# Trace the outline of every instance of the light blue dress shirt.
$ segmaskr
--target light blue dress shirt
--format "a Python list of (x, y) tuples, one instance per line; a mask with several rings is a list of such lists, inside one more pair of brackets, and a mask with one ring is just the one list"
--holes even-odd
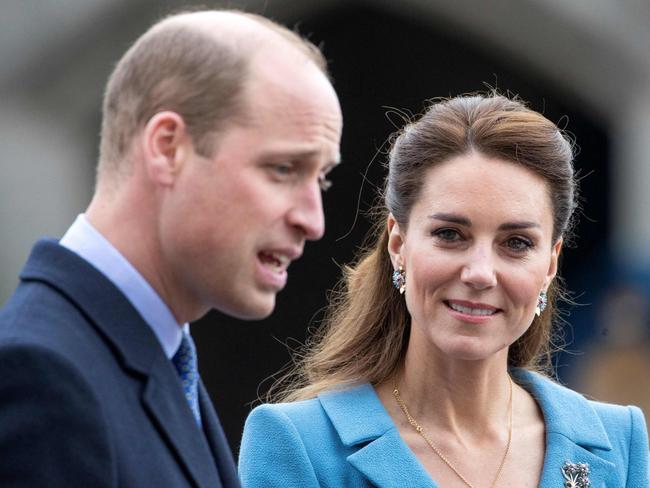
[(189, 332), (189, 324), (178, 324), (170, 309), (151, 286), (135, 268), (98, 230), (93, 227), (83, 214), (80, 214), (62, 238), (60, 244), (77, 254), (90, 263), (109, 279), (127, 298), (151, 328), (158, 339), (167, 357), (171, 359), (180, 346), (183, 331)]

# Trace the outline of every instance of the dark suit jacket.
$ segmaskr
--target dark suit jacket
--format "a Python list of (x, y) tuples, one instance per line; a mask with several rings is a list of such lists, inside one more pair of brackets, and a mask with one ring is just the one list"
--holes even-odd
[(41, 241), (36, 244), (22, 273), (20, 285), (0, 313), (0, 486), (23, 487), (191, 487), (214, 488), (239, 486), (231, 453), (216, 414), (202, 384), (199, 393), (204, 432), (198, 428), (184, 397), (178, 376), (151, 329), (117, 288), (90, 264), (54, 241)]

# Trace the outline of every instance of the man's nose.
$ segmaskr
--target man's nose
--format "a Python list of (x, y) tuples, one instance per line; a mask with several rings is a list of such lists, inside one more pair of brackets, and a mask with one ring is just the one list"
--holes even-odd
[(493, 252), (490, 244), (479, 244), (472, 247), (467, 255), (467, 260), (461, 272), (461, 281), (474, 289), (481, 290), (494, 287), (497, 282)]
[(317, 183), (306, 188), (298, 195), (295, 203), (289, 214), (289, 224), (299, 230), (307, 240), (318, 240), (323, 236), (325, 228), (321, 189)]

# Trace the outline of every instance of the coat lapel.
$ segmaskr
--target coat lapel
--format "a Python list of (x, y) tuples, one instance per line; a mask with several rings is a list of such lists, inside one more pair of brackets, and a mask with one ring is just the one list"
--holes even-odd
[(142, 399), (145, 408), (151, 415), (158, 428), (179, 457), (187, 471), (199, 487), (210, 488), (221, 488), (220, 478), (208, 444), (205, 436), (198, 426), (183, 396), (181, 387), (176, 374), (170, 362), (161, 352), (157, 364), (152, 365), (151, 373), (148, 377)]
[(540, 486), (547, 487), (563, 487), (566, 480), (563, 475), (562, 468), (566, 462), (573, 463), (587, 463), (589, 467), (589, 478), (592, 488), (617, 487), (625, 485), (624, 480), (619, 480), (618, 473), (622, 470), (601, 456), (611, 451), (612, 447), (601, 420), (589, 402), (581, 395), (534, 373), (523, 370), (513, 370), (513, 375), (519, 384), (530, 392), (536, 399), (543, 413), (546, 427), (546, 450), (542, 478)]
[(407, 487), (436, 488), (437, 486), (402, 439), (397, 428), (384, 408), (371, 385), (365, 384), (349, 389), (324, 393), (318, 398), (340, 437), (343, 444), (354, 449), (353, 453), (346, 458), (348, 462), (375, 486), (382, 488), (395, 487)]
[[(372, 386), (365, 384), (356, 387), (320, 394), (319, 399), (344, 445), (353, 448), (354, 452), (346, 458), (348, 462), (376, 487), (412, 486), (433, 488), (437, 486), (402, 439), (397, 429), (378, 398)], [(612, 488), (624, 485), (624, 480), (619, 479), (620, 468), (604, 457), (612, 447), (601, 420), (587, 400), (579, 394), (550, 381), (537, 374), (521, 370), (513, 370), (513, 377), (535, 397), (543, 412), (546, 426), (546, 452), (540, 487), (564, 487), (565, 480), (562, 469), (565, 463), (588, 463), (590, 472), (589, 477), (592, 488)]]
[(575, 463), (587, 463), (589, 467), (589, 479), (591, 483), (590, 488), (612, 488), (625, 486), (625, 481), (618, 478), (616, 466), (612, 463), (602, 458), (561, 434), (552, 432), (547, 434), (547, 448), (540, 487), (564, 487), (565, 479), (562, 472), (562, 468), (566, 462)]
[(218, 417), (202, 381), (199, 381), (199, 400), (202, 418), (203, 427), (206, 437), (217, 467), (222, 483), (225, 488), (239, 488), (239, 483), (234, 460), (229, 445)]
[(165, 355), (153, 332), (122, 293), (101, 273), (74, 253), (60, 246), (55, 240), (37, 242), (21, 275), (21, 279), (41, 281), (58, 290), (80, 309), (97, 331), (109, 344), (126, 372), (125, 376), (143, 384), (142, 403), (152, 420), (197, 486), (207, 488), (219, 487), (219, 476), (204, 435), (198, 428), (184, 397), (177, 373)]
[(367, 478), (375, 487), (401, 487), (438, 488), (436, 485), (403, 441), (397, 429), (393, 428), (358, 450), (347, 458), (348, 462)]

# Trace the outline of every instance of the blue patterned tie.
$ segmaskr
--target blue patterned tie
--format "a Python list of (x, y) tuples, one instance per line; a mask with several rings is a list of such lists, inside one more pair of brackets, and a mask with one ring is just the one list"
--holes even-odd
[(184, 393), (190, 407), (198, 425), (201, 426), (201, 418), (198, 400), (198, 383), (199, 377), (197, 363), (196, 349), (193, 341), (191, 337), (188, 333), (183, 333), (183, 337), (179, 348), (173, 357), (172, 361), (177, 370), (180, 377)]

